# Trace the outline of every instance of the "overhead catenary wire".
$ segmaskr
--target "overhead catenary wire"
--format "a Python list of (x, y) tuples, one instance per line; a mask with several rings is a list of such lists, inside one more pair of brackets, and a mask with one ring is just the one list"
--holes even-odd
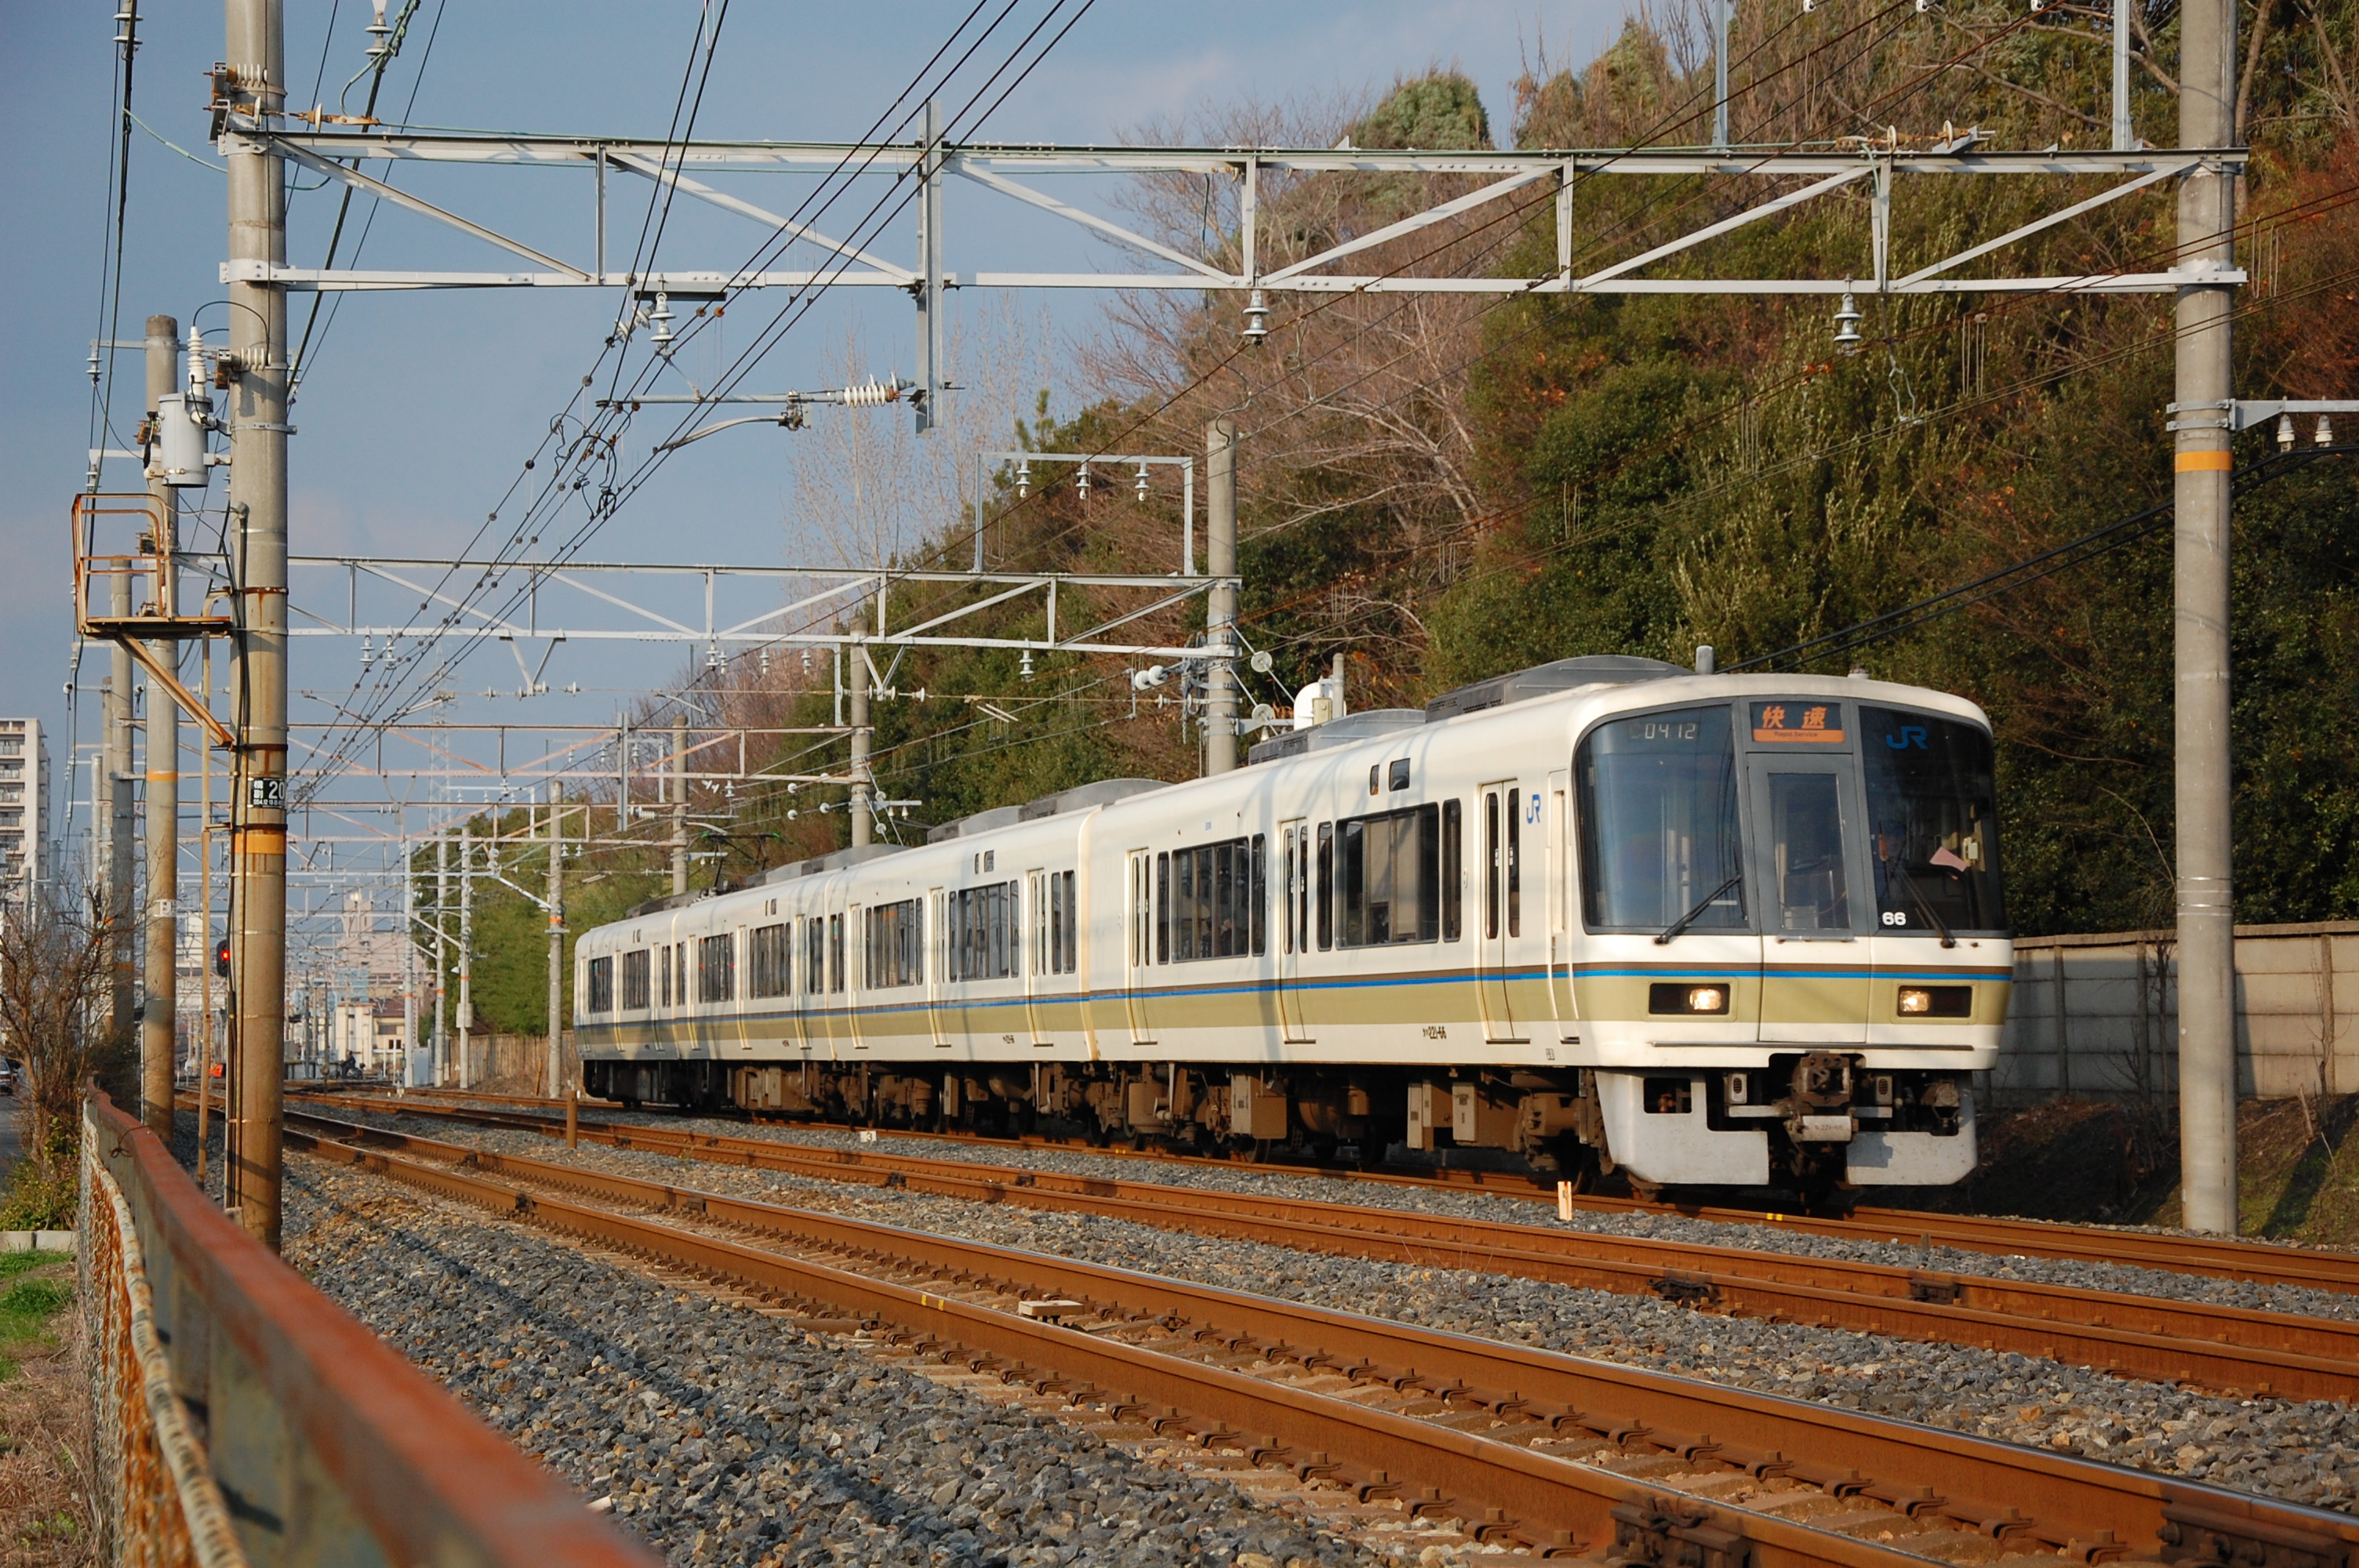
[[(1871, 18), (1871, 21), (1883, 18), (1883, 16), (1893, 14), (1894, 11), (1903, 7), (1890, 7), (1883, 11), (1879, 11), (1875, 18)], [(1079, 13), (1077, 13), (1071, 21), (1068, 21), (1064, 29), (1060, 29), (1059, 37), (1062, 37), (1062, 31), (1069, 30), (1073, 21), (1078, 21), (1079, 17)], [(749, 354), (757, 352), (762, 346), (757, 342), (753, 349), (748, 351)], [(1856, 27), (1853, 29), (1848, 30), (1845, 34), (1838, 36), (1838, 42), (1842, 37), (1848, 37), (1851, 31), (1857, 31)], [(1667, 123), (1676, 123), (1676, 116), (1667, 116)], [(1054, 13), (1052, 12), (1049, 18), (1044, 18), (1043, 23), (1039, 26), (1045, 26), (1049, 19), (1053, 19)], [(544, 498), (549, 492), (549, 486), (544, 486), (543, 494)], [(1038, 26), (1034, 30), (1036, 37), (1039, 29)], [(446, 616), (445, 620), (447, 623), (451, 618)], [(1030, 68), (1027, 67), (1027, 75)], [(1830, 47), (1822, 44), (1821, 48)], [(1038, 63), (1037, 58), (1034, 63)], [(987, 83), (985, 90), (987, 91), (988, 85)], [(1056, 40), (1051, 40), (1052, 44)], [(1006, 68), (1003, 67), (1003, 70)]]
[[(832, 258), (833, 267), (816, 287), (796, 291), (765, 331), (741, 355), (737, 364), (714, 389), (717, 395), (738, 384), (780, 338), (807, 314), (811, 302), (850, 265), (850, 257), (844, 251), (861, 245), (871, 232), (900, 210), (909, 199), (911, 192), (900, 189), (904, 181), (897, 179), (895, 189), (901, 190), (897, 200), (891, 190), (875, 204), (853, 230), (853, 238), (845, 242)], [(638, 469), (592, 507), (590, 519), (557, 549), (547, 554), (547, 558), (538, 563), (516, 562), (520, 569), (536, 564), (544, 567), (561, 561), (589, 538), (614, 513), (617, 506), (639, 487), (669, 454), (659, 450), (642, 460)], [(1090, 9), (1095, 0), (1083, 0), (1053, 36), (1034, 52), (1032, 58), (1001, 91), (992, 103), (972, 116), (973, 124), (978, 124), (997, 109), (1046, 57), (1048, 53)], [(971, 95), (966, 103), (952, 118), (953, 127), (959, 118), (966, 116), (990, 90), (1022, 59), (1024, 51), (1038, 38), (1040, 34), (1062, 11), (1067, 0), (1057, 0), (1047, 16), (1021, 40), (1006, 60)], [(538, 535), (525, 531), (552, 497), (561, 504), (571, 492), (561, 485), (562, 473), (553, 472), (528, 506), (527, 520), (511, 532), (511, 540), (521, 538), (524, 546), (538, 542)], [(473, 630), (462, 633), (462, 645), (456, 654), (445, 659), (440, 670), (447, 670), (481, 642), (481, 633)], [(774, 238), (774, 243), (789, 243), (796, 237), (790, 231), (794, 223), (802, 221), (799, 214), (788, 226), (783, 226)], [(455, 626), (457, 611), (446, 614), (429, 642)], [(819, 210), (822, 213), (850, 183), (847, 178)], [(983, 40), (980, 37), (957, 63), (962, 65)], [(900, 102), (906, 101), (922, 81), (922, 77), (909, 89), (905, 89)], [(900, 128), (904, 128), (916, 113), (914, 108), (903, 117)], [(1002, 19), (1014, 9), (1015, 0), (1011, 0), (1001, 15)], [(585, 435), (594, 436), (595, 427), (583, 421)], [(584, 443), (578, 438), (571, 446), (571, 450), (580, 450)], [(653, 373), (653, 362), (642, 373), (643, 376)], [(613, 402), (619, 404), (626, 402), (626, 396), (619, 395)], [(873, 161), (876, 154), (871, 149), (867, 161)], [(539, 450), (547, 451), (549, 444), (545, 439)], [(381, 665), (380, 669), (390, 673), (388, 665)], [(947, 49), (937, 51), (936, 61)], [(572, 403), (578, 405), (578, 392)], [(484, 575), (487, 579), (493, 574), (488, 571)], [(566, 455), (560, 452), (560, 464)], [(517, 487), (512, 483), (511, 493)], [(627, 416), (621, 416), (627, 423)]]
[[(1909, 632), (1996, 596), (2082, 565), (2159, 531), (2174, 516), (2174, 502), (2165, 501), (1930, 596), (1779, 650), (1723, 666), (1730, 673), (1840, 657), (1870, 643)], [(2241, 494), (2330, 457), (2359, 454), (2359, 446), (2345, 444), (2267, 454), (2231, 472), (2233, 492)]]
[[(1887, 13), (1879, 13), (1877, 17), (1871, 20), (1879, 19), (1885, 15), (1889, 15), (1888, 11)], [(1821, 48), (1832, 47), (1829, 45), (1822, 45)]]
[(526, 565), (526, 563), (518, 563), (519, 567), (522, 567)]

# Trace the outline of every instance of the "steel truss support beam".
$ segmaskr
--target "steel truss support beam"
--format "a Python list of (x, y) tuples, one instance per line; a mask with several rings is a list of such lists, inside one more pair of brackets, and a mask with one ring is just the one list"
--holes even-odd
[[(1870, 176), (1876, 179), (1877, 242), (1856, 274), (1881, 293), (2171, 292), (2189, 283), (2180, 270), (2040, 276), (1953, 277), (1955, 268), (2146, 187), (2199, 171), (2237, 171), (2247, 155), (2235, 149), (2004, 152), (1975, 149), (1973, 133), (1923, 150), (1872, 143), (1802, 151), (1626, 148), (1532, 152), (1437, 153), (1351, 149), (1036, 147), (929, 144), (693, 143), (686, 146), (620, 138), (374, 131), (267, 130), (234, 121), (223, 149), (267, 148), (545, 265), (532, 272), (299, 268), (263, 261), (226, 264), (223, 282), (266, 282), (294, 290), (593, 287), (618, 283), (669, 291), (841, 287), (940, 287), (1503, 294), (1836, 294), (1845, 278), (1642, 277), (1634, 274), (1723, 234)], [(372, 161), (627, 169), (832, 252), (836, 266), (754, 273), (677, 269), (629, 278), (551, 259), (517, 241), (359, 174), (351, 166)], [(852, 161), (880, 177), (921, 176), (930, 196), (952, 175), (1174, 269), (1160, 272), (943, 270), (942, 239), (935, 209), (924, 240), (924, 277), (710, 186), (687, 172), (827, 175)], [(1489, 182), (1299, 262), (1261, 273), (1248, 222), (1240, 271), (1229, 272), (1024, 182), (1045, 176), (1140, 176), (1173, 172), (1236, 179), (1249, 212), (1262, 174), (1419, 174), (1481, 178)], [(1891, 278), (1882, 243), (1893, 179), (1934, 175), (2114, 178), (2117, 185), (2012, 232)], [(1574, 184), (1584, 178), (1614, 177), (1720, 177), (1768, 186), (1808, 180), (1688, 234), (1580, 277), (1571, 272)], [(1554, 274), (1523, 278), (1338, 273), (1327, 269), (1358, 253), (1551, 180), (1555, 181), (1560, 265)]]
[[(369, 637), (395, 643), (440, 632), (440, 628), (361, 617), (358, 584), (364, 579), (402, 591), (406, 602), (437, 606), (467, 618), (456, 631), (504, 639), (690, 644), (718, 650), (777, 646), (848, 647), (856, 640), (851, 632), (788, 629), (799, 613), (825, 615), (828, 604), (873, 605), (877, 625), (856, 641), (898, 646), (958, 646), (1162, 659), (1200, 659), (1211, 656), (1207, 648), (1102, 640), (1105, 632), (1238, 579), (1233, 576), (876, 570), (857, 568), (570, 562), (560, 565), (495, 561), (294, 556), (288, 563), (299, 584), (329, 571), (344, 575), (343, 611), (323, 609), (323, 595), (299, 586), (289, 602), (292, 636)], [(701, 579), (705, 607), (701, 622), (687, 622), (600, 585), (616, 578)], [(914, 624), (897, 627), (889, 622), (889, 592), (895, 584), (951, 584), (995, 590)], [(1151, 593), (1152, 602), (1109, 618), (1077, 634), (1058, 632), (1058, 595), (1077, 589)], [(1027, 638), (962, 635), (947, 629), (981, 611), (1036, 593), (1042, 597), (1044, 636)], [(725, 579), (817, 588), (771, 610), (732, 622), (715, 614), (715, 591)], [(460, 592), (438, 587), (429, 573), (522, 578), (527, 607), (521, 616), (493, 613)], [(619, 624), (543, 624), (540, 596), (547, 588), (565, 588), (619, 611)]]

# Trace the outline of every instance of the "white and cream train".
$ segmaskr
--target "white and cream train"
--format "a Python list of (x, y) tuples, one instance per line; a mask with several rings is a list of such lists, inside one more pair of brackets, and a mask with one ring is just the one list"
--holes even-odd
[(1973, 704), (1935, 691), (1858, 678), (1700, 674), (1649, 659), (1571, 659), (1462, 688), (1418, 710), (1366, 712), (1262, 742), (1242, 770), (1177, 784), (1116, 779), (933, 828), (923, 846), (853, 849), (777, 869), (742, 889), (657, 901), (579, 940), (574, 1009), (585, 1089), (631, 1101), (737, 1106), (912, 1127), (1051, 1128), (1201, 1148), (1286, 1145), (1332, 1158), (1525, 1161), (1575, 1175), (1619, 1170), (1642, 1187), (1950, 1184), (1975, 1162), (1969, 1073), (1993, 1065), (2008, 1000), (2012, 957), (2002, 903), (1989, 726)]

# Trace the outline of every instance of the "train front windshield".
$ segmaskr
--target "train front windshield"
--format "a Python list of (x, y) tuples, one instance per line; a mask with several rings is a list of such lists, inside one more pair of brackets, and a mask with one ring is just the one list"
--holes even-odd
[(1583, 907), (1593, 927), (1660, 930), (1688, 915), (1690, 930), (1742, 929), (1746, 925), (1736, 782), (1729, 709), (1723, 705), (1612, 719), (1584, 739), (1578, 760)]
[(1994, 932), (2006, 928), (1997, 853), (1992, 746), (1988, 735), (1974, 726), (1915, 711), (1862, 707), (1862, 753), (1880, 921), (1886, 929)]
[(1925, 712), (1799, 698), (1740, 705), (1753, 723), (1739, 729), (1737, 708), (1719, 704), (1612, 718), (1586, 733), (1576, 754), (1581, 898), (1588, 929), (1679, 935), (1769, 929), (1789, 937), (2003, 932), (1991, 740), (1980, 727)]

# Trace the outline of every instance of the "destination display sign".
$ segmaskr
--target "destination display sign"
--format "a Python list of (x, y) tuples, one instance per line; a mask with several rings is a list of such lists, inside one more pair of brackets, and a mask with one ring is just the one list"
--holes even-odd
[(1751, 703), (1752, 734), (1755, 743), (1842, 745), (1847, 741), (1840, 704), (1782, 700)]

